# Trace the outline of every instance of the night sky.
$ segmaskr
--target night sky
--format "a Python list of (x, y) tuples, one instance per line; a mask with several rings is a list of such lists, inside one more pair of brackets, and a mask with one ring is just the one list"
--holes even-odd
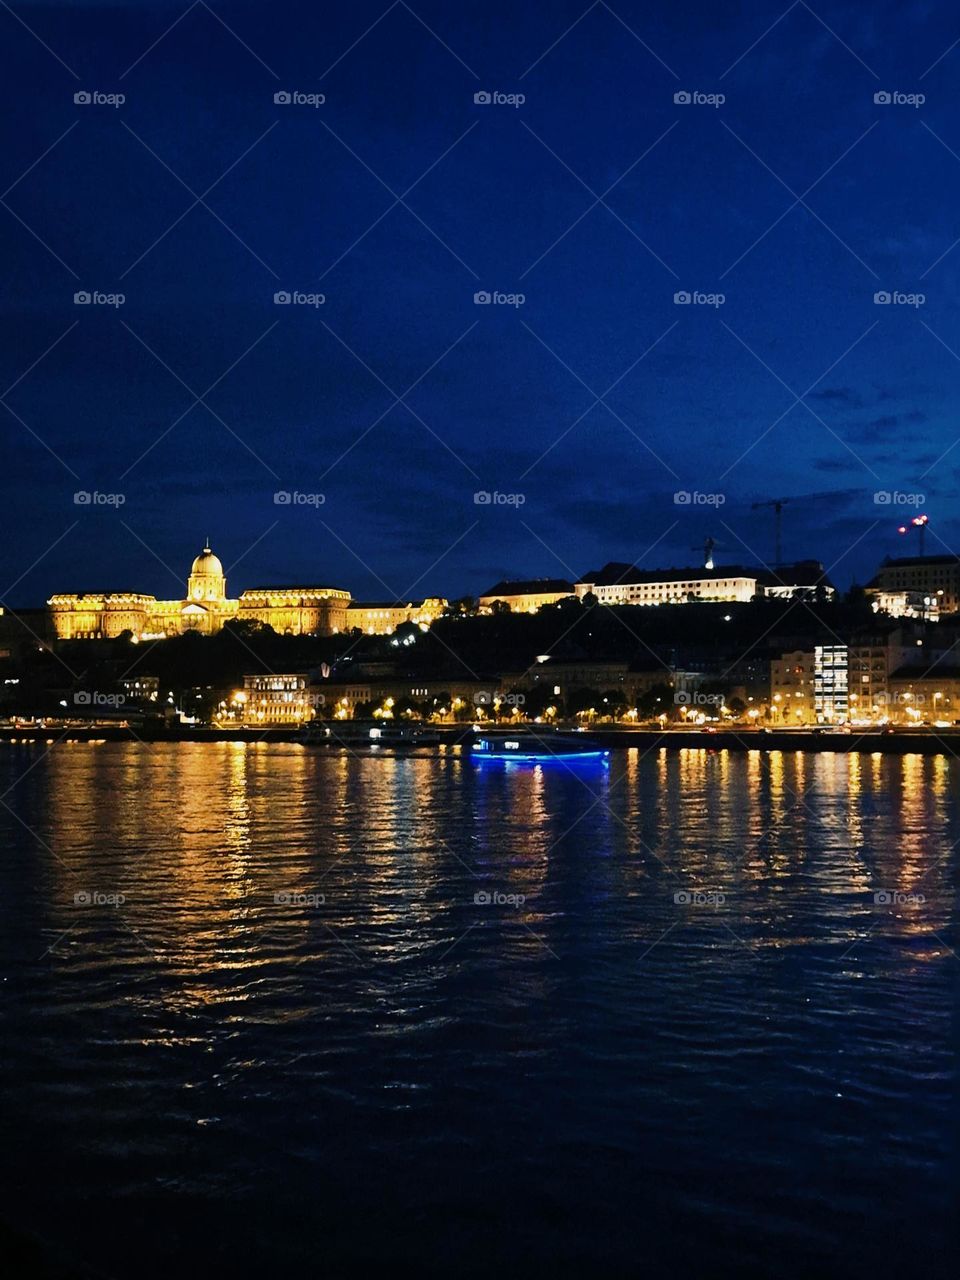
[[(231, 593), (272, 582), (347, 586), (358, 599), (479, 592), (503, 576), (578, 576), (612, 558), (654, 567), (695, 562), (705, 535), (715, 536), (719, 563), (773, 560), (773, 514), (750, 503), (783, 496), (784, 558), (820, 557), (841, 587), (870, 576), (883, 555), (911, 552), (895, 526), (914, 509), (874, 502), (875, 490), (923, 496), (929, 553), (960, 547), (953, 497), (960, 463), (960, 216), (960, 15), (951, 4), (617, 2), (368, 3), (74, 2), (0, 4), (2, 122), (2, 499), (6, 515), (0, 593), (7, 605), (40, 605), (52, 591), (136, 588), (174, 599), (206, 534), (226, 565)], [(123, 306), (73, 303), (81, 290), (125, 295)], [(75, 491), (124, 495), (124, 505), (76, 505)], [(274, 304), (277, 291), (325, 295), (320, 306)], [(522, 305), (474, 303), (479, 290), (525, 297)], [(677, 291), (724, 296), (723, 305), (674, 303)], [(323, 505), (275, 503), (275, 492), (324, 495)], [(273, 102), (277, 92), (326, 95), (323, 105)], [(126, 95), (124, 104), (73, 102), (79, 92)], [(475, 504), (476, 491), (523, 496), (524, 502)], [(524, 102), (474, 103), (476, 92), (526, 96)], [(875, 93), (924, 94), (925, 102), (874, 102)], [(677, 92), (725, 96), (725, 102), (674, 103)], [(677, 505), (676, 490), (725, 498)], [(905, 300), (877, 305), (880, 290)]]

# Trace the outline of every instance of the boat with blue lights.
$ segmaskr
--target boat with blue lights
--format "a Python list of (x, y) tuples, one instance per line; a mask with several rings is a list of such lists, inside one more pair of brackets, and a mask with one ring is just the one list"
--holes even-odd
[(470, 745), (472, 757), (478, 761), (488, 760), (529, 762), (570, 761), (609, 761), (610, 751), (597, 746), (581, 734), (564, 732), (547, 728), (542, 730), (526, 729), (495, 733), (479, 731)]

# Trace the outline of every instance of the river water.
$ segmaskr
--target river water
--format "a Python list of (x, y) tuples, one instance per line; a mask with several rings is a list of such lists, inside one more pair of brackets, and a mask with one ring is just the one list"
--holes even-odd
[(106, 1276), (367, 1274), (374, 1265), (402, 1274), (686, 1275), (877, 1276), (895, 1264), (948, 1274), (949, 1224), (957, 1201), (957, 894), (960, 765), (946, 757), (622, 751), (603, 764), (473, 765), (457, 753), (372, 758), (295, 744), (0, 744), (3, 1055), (0, 1059), (5, 1221), (56, 1257)]

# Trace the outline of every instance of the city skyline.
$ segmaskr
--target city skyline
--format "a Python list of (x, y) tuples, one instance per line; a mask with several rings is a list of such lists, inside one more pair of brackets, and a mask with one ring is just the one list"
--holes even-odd
[[(708, 535), (726, 562), (772, 563), (773, 513), (751, 505), (784, 497), (783, 558), (820, 557), (843, 588), (902, 547), (895, 511), (874, 501), (875, 492), (900, 493), (929, 511), (928, 553), (960, 546), (951, 500), (957, 481), (957, 324), (949, 306), (960, 282), (950, 197), (960, 187), (952, 17), (933, 8), (838, 5), (821, 15), (799, 0), (781, 13), (756, 5), (720, 15), (709, 6), (625, 14), (604, 3), (523, 14), (478, 25), (474, 11), (370, 5), (321, 16), (297, 4), (299, 40), (274, 27), (260, 5), (21, 5), (21, 21), (3, 15), (15, 58), (1, 91), (8, 116), (28, 101), (27, 126), (11, 141), (2, 200), (8, 287), (0, 306), (7, 338), (0, 361), (5, 430), (1, 486), (8, 527), (0, 587), (7, 604), (27, 606), (108, 556), (129, 582), (146, 555), (153, 568), (143, 588), (165, 595), (184, 527), (217, 528), (255, 580), (316, 577), (316, 566), (357, 583), (358, 598), (403, 597), (427, 574), (433, 591), (480, 590), (507, 574), (565, 577), (608, 559), (683, 566)], [(76, 491), (123, 496), (123, 506), (76, 507)], [(711, 503), (676, 505), (677, 491), (704, 495)], [(278, 490), (314, 500), (278, 506)], [(476, 504), (478, 491), (515, 500)]]
[[(407, 591), (391, 592), (374, 565), (360, 565), (344, 551), (338, 565), (336, 554), (331, 556), (331, 572), (312, 570), (302, 548), (286, 564), (278, 557), (270, 558), (267, 578), (249, 567), (262, 562), (251, 557), (249, 548), (231, 561), (224, 559), (224, 572), (232, 577), (235, 570), (246, 584), (272, 588), (325, 585), (348, 591), (355, 601), (368, 601), (440, 598), (451, 600), (467, 597), (478, 599), (490, 592), (491, 577), (481, 581), (474, 571), (468, 583), (455, 581), (449, 573), (416, 580)], [(170, 577), (182, 585), (185, 573), (176, 567), (190, 546), (210, 546), (209, 536), (186, 543), (181, 533), (170, 533), (174, 563), (162, 562), (155, 550), (131, 530), (131, 541), (140, 554), (124, 560), (130, 565), (131, 580), (122, 579), (110, 565), (117, 562), (113, 547), (104, 550), (104, 564), (84, 567), (80, 581), (68, 583), (56, 553), (63, 544), (53, 544), (47, 556), (43, 579), (52, 585), (41, 598), (28, 594), (29, 586), (22, 582), (0, 603), (12, 610), (42, 607), (53, 595), (132, 592), (163, 598), (170, 595)], [(598, 565), (632, 564), (652, 574), (704, 568), (705, 548), (692, 545), (690, 555), (673, 563), (650, 557), (640, 563), (620, 558), (616, 548), (605, 548), (584, 567), (582, 554), (575, 563), (581, 565), (580, 572), (550, 573), (546, 564), (541, 562), (542, 572), (527, 572), (527, 563), (506, 565), (498, 576), (500, 582), (548, 581), (566, 577), (572, 582), (585, 581)], [(888, 549), (874, 558), (862, 557), (863, 576), (851, 577), (841, 571), (833, 573), (814, 547), (802, 556), (783, 555), (781, 567), (819, 561), (842, 592), (853, 586), (866, 586), (886, 559), (920, 557), (917, 538), (903, 538), (892, 514), (885, 522), (893, 528), (893, 536), (885, 539)], [(770, 575), (776, 568), (775, 556), (754, 555), (754, 548), (743, 545), (731, 547), (727, 555), (716, 554), (716, 570), (747, 568)], [(945, 554), (938, 545), (927, 545), (926, 556)], [(308, 565), (302, 573), (294, 573), (290, 566), (298, 563)], [(223, 540), (213, 538), (218, 553)], [(739, 559), (733, 554), (737, 549), (744, 553)], [(771, 518), (769, 536), (774, 537)]]

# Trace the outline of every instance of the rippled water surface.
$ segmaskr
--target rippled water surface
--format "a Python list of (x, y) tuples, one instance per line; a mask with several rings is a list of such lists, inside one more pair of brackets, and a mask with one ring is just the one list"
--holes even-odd
[(226, 744), (0, 746), (4, 1054), (0, 1057), (6, 1222), (103, 1276), (367, 1274), (375, 1264), (400, 1274), (658, 1274), (875, 1275), (898, 1263), (948, 1275), (948, 1223), (956, 1201), (956, 899), (959, 765), (947, 758), (624, 752), (602, 765), (475, 766), (456, 755), (366, 758), (295, 746)]

